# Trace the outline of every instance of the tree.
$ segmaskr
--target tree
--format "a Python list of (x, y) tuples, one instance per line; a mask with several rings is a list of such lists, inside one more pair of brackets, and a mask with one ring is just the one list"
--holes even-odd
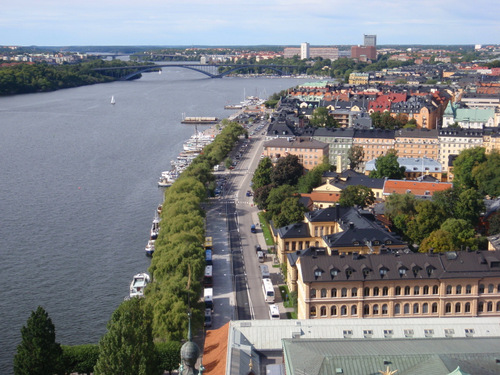
[(272, 219), (281, 212), (282, 208), (282, 203), (288, 198), (292, 197), (294, 192), (293, 188), (288, 185), (283, 185), (271, 190), (267, 199), (267, 209), (269, 214)]
[(478, 189), (477, 183), (473, 176), (472, 172), (475, 167), (486, 161), (485, 148), (481, 147), (474, 147), (476, 148), (466, 149), (460, 152), (460, 153), (453, 163), (454, 185), (461, 188), (466, 189), (473, 188)]
[[(304, 175), (300, 177), (298, 182), (297, 187), (298, 192), (303, 193), (309, 193), (315, 188), (321, 185), (322, 181), (322, 177), (324, 173), (328, 171), (332, 168), (331, 163), (330, 165), (327, 160), (321, 164), (309, 171)], [(324, 158), (327, 159), (327, 157)]]
[(94, 370), (95, 375), (113, 375), (117, 374), (128, 375), (155, 375), (159, 374), (158, 358), (153, 342), (152, 328), (151, 324), (152, 318), (151, 310), (145, 306), (145, 300), (141, 298), (133, 298), (122, 303), (114, 312), (108, 324), (108, 331), (102, 338), (99, 344), (99, 357)]
[(454, 246), (452, 237), (450, 233), (441, 229), (434, 231), (426, 238), (422, 242), (419, 248), (419, 252), (428, 252), (431, 248), (435, 252), (443, 252), (450, 251), (454, 250)]
[(254, 188), (253, 199), (255, 203), (260, 210), (266, 210), (267, 208), (267, 203), (270, 192), (275, 188), (275, 184), (269, 184), (258, 188)]
[(397, 152), (393, 149), (388, 150), (387, 154), (382, 156), (378, 157), (375, 162), (375, 169), (370, 172), (370, 178), (384, 178), (386, 177), (392, 179), (402, 179), (405, 175), (405, 168), (400, 166), (397, 157)]
[(484, 211), (485, 207), (482, 197), (475, 189), (471, 188), (460, 192), (455, 208), (455, 217), (459, 219), (464, 219), (472, 225), (476, 225), (479, 221), (480, 213)]
[(338, 123), (337, 122), (333, 117), (329, 115), (329, 110), (325, 107), (317, 107), (313, 112), (310, 120), (310, 124), (316, 127), (322, 127), (331, 128), (338, 127)]
[(375, 197), (373, 191), (369, 188), (365, 186), (361, 185), (351, 185), (342, 190), (339, 202), (341, 206), (351, 207), (354, 206), (359, 206), (363, 208), (372, 204), (375, 202)]
[(488, 230), (488, 234), (491, 235), (499, 234), (500, 232), (500, 214), (496, 213), (495, 212), (488, 220), (489, 225)]
[(305, 207), (300, 203), (298, 197), (289, 197), (284, 200), (281, 205), (281, 211), (277, 214), (273, 215), (273, 219), (275, 227), (278, 228), (292, 223), (301, 222), (304, 218)]
[(60, 344), (55, 341), (55, 327), (47, 312), (39, 305), (36, 311), (32, 311), (31, 315), (26, 324), (21, 330), (22, 341), (17, 348), (17, 352), (14, 358), (14, 375), (48, 375), (56, 373), (61, 370), (62, 360), (62, 350)]
[(180, 354), (181, 346), (182, 346), (180, 342), (170, 341), (155, 344), (157, 351), (159, 355), (160, 364), (159, 366), (161, 370), (170, 372), (178, 368), (181, 361)]
[(465, 220), (459, 219), (449, 218), (442, 224), (440, 229), (450, 233), (453, 244), (453, 250), (464, 250), (468, 247), (470, 248), (474, 248), (476, 243), (475, 238), (475, 231), (472, 225)]
[(270, 158), (264, 157), (259, 163), (254, 173), (252, 180), (252, 188), (255, 190), (260, 188), (271, 183), (271, 173), (273, 169), (273, 166)]
[(304, 167), (300, 164), (298, 156), (290, 154), (284, 158), (280, 158), (272, 170), (270, 176), (272, 182), (278, 186), (286, 184), (291, 185), (296, 185), (299, 179), (303, 175)]
[(431, 201), (427, 200), (417, 202), (416, 208), (416, 215), (412, 221), (408, 223), (407, 236), (415, 243), (419, 244), (434, 231), (439, 229), (442, 223), (447, 217), (445, 212), (437, 205)]
[(498, 172), (500, 169), (500, 153), (496, 150), (486, 156), (486, 161), (472, 168), (472, 176), (475, 180), (478, 187), (479, 192), (484, 195), (489, 195), (491, 198), (500, 196), (500, 173)]
[(359, 165), (363, 162), (364, 158), (364, 151), (363, 147), (355, 145), (353, 145), (349, 150), (347, 156), (347, 157), (349, 161), (349, 168), (354, 170), (358, 168)]

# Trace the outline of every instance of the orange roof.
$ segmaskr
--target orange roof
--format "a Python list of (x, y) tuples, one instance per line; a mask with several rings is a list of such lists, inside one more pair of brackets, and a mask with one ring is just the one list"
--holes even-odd
[(340, 198), (340, 193), (335, 193), (317, 192), (313, 192), (309, 194), (301, 194), (302, 197), (308, 197), (314, 202), (338, 202)]
[(203, 365), (205, 368), (204, 375), (215, 375), (224, 374), (225, 372), (227, 357), (227, 349), (229, 326), (229, 322), (220, 328), (215, 330), (207, 330), (204, 346), (203, 357)]
[(424, 182), (409, 180), (387, 180), (384, 184), (384, 194), (393, 194), (391, 193), (402, 194), (410, 193), (414, 195), (426, 196), (424, 195), (432, 196), (434, 192), (441, 191), (449, 189), (453, 187), (452, 183), (438, 182)]

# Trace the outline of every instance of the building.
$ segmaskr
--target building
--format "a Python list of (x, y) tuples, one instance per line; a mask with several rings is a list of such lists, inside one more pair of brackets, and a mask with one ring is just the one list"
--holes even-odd
[(400, 180), (395, 180), (387, 179), (384, 184), (383, 193), (384, 197), (388, 196), (392, 194), (412, 194), (418, 198), (431, 198), (435, 192), (447, 190), (452, 188), (454, 186), (450, 183), (446, 182), (430, 182), (422, 181)]
[(416, 158), (425, 157), (430, 158), (435, 160), (439, 160), (439, 148), (438, 131), (435, 129), (403, 129), (396, 130), (395, 135), (395, 142), (394, 149), (397, 151), (397, 155), (404, 157)]
[(370, 35), (364, 34), (364, 46), (371, 46), (376, 47), (377, 45), (377, 39), (376, 35)]
[(483, 129), (486, 127), (497, 127), (500, 123), (500, 114), (496, 113), (494, 107), (488, 107), (484, 108), (478, 107), (470, 108), (457, 106), (450, 101), (445, 110), (443, 116), (443, 129), (452, 126), (457, 123), (459, 127), (466, 129)]
[(308, 170), (312, 169), (322, 163), (325, 156), (328, 157), (328, 144), (316, 140), (308, 137), (286, 138), (277, 138), (269, 141), (264, 144), (263, 156), (270, 158), (273, 163), (276, 163), (279, 158), (289, 155), (296, 155), (299, 159), (299, 161), (307, 171)]
[(378, 254), (359, 254), (345, 255), (333, 253), (329, 255), (322, 251), (305, 251), (295, 262), (297, 269), (298, 319), (374, 318), (445, 317), (462, 316), (466, 317), (500, 316), (500, 252), (496, 251), (432, 253), (417, 253), (385, 252)]
[(302, 43), (300, 49), (300, 58), (302, 59), (306, 59), (310, 58), (310, 48), (309, 43)]
[[(416, 180), (425, 176), (430, 176), (434, 177), (437, 181), (441, 181), (442, 177), (442, 167), (439, 161), (430, 158), (422, 157), (417, 158), (403, 157), (398, 157), (397, 159), (399, 166), (405, 168), (405, 178), (412, 180)], [(365, 168), (365, 174), (369, 174), (371, 171), (376, 170), (376, 159), (372, 159), (366, 163)]]
[[(438, 138), (440, 146), (439, 153), (439, 160), (443, 168), (443, 172), (450, 172), (450, 163), (454, 156), (455, 157), (463, 150), (476, 147), (483, 145), (483, 139), (484, 131), (480, 129), (471, 129), (451, 128), (443, 128), (438, 131)], [(452, 180), (452, 175), (448, 174), (448, 180)]]
[(352, 46), (351, 49), (351, 58), (356, 59), (360, 61), (376, 60), (377, 56), (376, 47), (372, 46)]
[(363, 147), (364, 151), (363, 163), (386, 154), (388, 150), (393, 149), (395, 144), (395, 130), (377, 129), (356, 129), (353, 141), (353, 145)]
[(334, 47), (310, 47), (308, 43), (302, 43), (300, 47), (284, 47), (284, 58), (292, 58), (295, 56), (300, 56), (302, 60), (305, 58), (303, 54), (303, 50), (306, 51), (306, 45), (309, 52), (309, 58), (315, 58), (320, 57), (324, 59), (337, 60), (339, 57), (339, 52), (338, 48)]

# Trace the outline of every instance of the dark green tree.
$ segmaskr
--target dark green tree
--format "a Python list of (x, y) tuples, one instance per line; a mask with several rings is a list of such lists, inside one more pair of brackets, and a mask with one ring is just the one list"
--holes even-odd
[(449, 232), (439, 229), (434, 231), (427, 237), (423, 240), (419, 247), (418, 251), (426, 253), (431, 249), (435, 252), (443, 252), (450, 251), (454, 250), (454, 245), (452, 236)]
[(102, 338), (99, 344), (99, 357), (94, 370), (95, 375), (114, 375), (118, 374), (127, 375), (159, 375), (159, 370), (158, 357), (153, 343), (152, 328), (151, 324), (152, 318), (151, 310), (145, 307), (145, 299), (139, 298), (133, 298), (122, 303), (114, 312), (108, 324), (108, 331)]
[(500, 154), (496, 149), (491, 153), (486, 155), (486, 161), (476, 166), (472, 170), (472, 176), (475, 180), (478, 187), (479, 192), (484, 195), (487, 195), (493, 198), (500, 196)]
[(359, 206), (363, 208), (369, 206), (375, 202), (375, 196), (372, 190), (366, 186), (360, 185), (351, 185), (342, 190), (341, 195), (339, 200), (339, 204), (346, 207)]
[(159, 366), (161, 370), (169, 372), (170, 375), (173, 370), (177, 370), (181, 361), (180, 352), (182, 346), (180, 342), (172, 341), (155, 344), (159, 357), (160, 362)]
[(90, 375), (93, 371), (98, 359), (99, 355), (99, 346), (96, 344), (85, 344), (87, 345), (66, 346), (62, 346), (63, 352), (63, 358), (65, 371), (71, 373), (85, 374)]
[(476, 233), (473, 227), (470, 223), (465, 220), (461, 219), (448, 218), (441, 226), (440, 229), (450, 233), (453, 244), (453, 250), (464, 250), (468, 247), (474, 249), (476, 244), (475, 237)]
[(460, 153), (453, 163), (454, 186), (464, 189), (472, 188), (477, 189), (477, 182), (473, 176), (472, 170), (487, 160), (484, 147), (474, 147), (476, 148), (466, 149), (460, 152)]
[(325, 107), (319, 107), (315, 109), (314, 110), (310, 120), (310, 124), (315, 127), (322, 127), (331, 128), (338, 127), (338, 123), (329, 113), (328, 109)]
[(254, 173), (252, 180), (252, 187), (254, 191), (262, 187), (271, 183), (271, 173), (273, 169), (273, 166), (270, 158), (264, 157), (266, 158), (261, 159)]
[(460, 192), (458, 199), (456, 203), (455, 212), (455, 218), (459, 219), (463, 219), (472, 225), (477, 225), (479, 221), (480, 214), (484, 211), (485, 207), (482, 197), (475, 189), (471, 188)]
[(488, 218), (488, 235), (492, 235), (499, 234), (500, 232), (500, 214), (496, 213), (495, 213)]
[(60, 371), (62, 366), (62, 350), (60, 344), (55, 341), (55, 327), (47, 312), (39, 305), (36, 311), (32, 311), (31, 315), (26, 324), (21, 330), (22, 341), (17, 348), (17, 352), (14, 357), (14, 375), (51, 375)]
[(298, 192), (303, 193), (309, 193), (315, 188), (321, 185), (322, 181), (322, 177), (324, 173), (332, 169), (331, 163), (330, 165), (326, 159), (323, 163), (308, 171), (305, 175), (301, 176), (298, 182), (297, 187)]
[(375, 169), (370, 172), (370, 178), (384, 178), (386, 177), (390, 179), (402, 179), (405, 175), (405, 168), (400, 166), (397, 157), (397, 152), (394, 149), (388, 150), (387, 154), (382, 156), (378, 157), (375, 162)]
[(355, 145), (353, 145), (349, 150), (347, 156), (347, 157), (349, 161), (349, 168), (354, 170), (358, 168), (359, 165), (363, 162), (364, 156), (364, 151), (363, 147)]
[(278, 160), (271, 173), (271, 182), (279, 186), (286, 184), (291, 185), (296, 185), (299, 179), (303, 175), (304, 167), (300, 164), (298, 156), (290, 154), (285, 157)]
[(287, 197), (282, 203), (280, 212), (274, 215), (273, 216), (274, 225), (278, 228), (292, 223), (301, 222), (304, 218), (305, 207), (300, 203), (298, 197)]
[(275, 188), (275, 184), (270, 184), (254, 189), (253, 198), (254, 201), (257, 206), (260, 210), (267, 210), (267, 203), (270, 192)]
[(417, 202), (416, 209), (416, 215), (412, 221), (408, 223), (407, 235), (414, 243), (419, 244), (434, 231), (440, 229), (441, 224), (445, 221), (447, 217), (445, 212), (437, 205), (431, 201), (427, 200), (423, 200)]

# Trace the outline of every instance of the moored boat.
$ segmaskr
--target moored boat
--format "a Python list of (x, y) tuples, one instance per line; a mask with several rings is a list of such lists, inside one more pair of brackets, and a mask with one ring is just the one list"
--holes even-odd
[(145, 248), (145, 252), (147, 256), (152, 256), (155, 250), (155, 241), (156, 240), (152, 239), (150, 240), (149, 240)]
[(153, 221), (150, 233), (150, 239), (153, 240), (157, 239), (159, 233), (160, 227), (160, 218), (157, 216), (156, 216)]
[(144, 295), (144, 290), (147, 285), (150, 281), (150, 276), (146, 273), (140, 273), (135, 275), (134, 275), (133, 279), (130, 285), (130, 292), (129, 294), (130, 298), (137, 297), (143, 297)]

